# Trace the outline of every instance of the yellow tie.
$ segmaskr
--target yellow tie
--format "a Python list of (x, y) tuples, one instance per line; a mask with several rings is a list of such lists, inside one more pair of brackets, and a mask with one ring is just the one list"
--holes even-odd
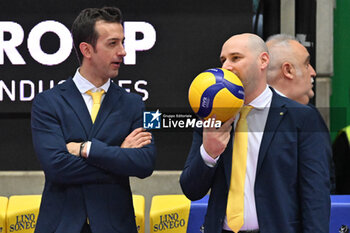
[(101, 98), (104, 93), (104, 90), (99, 91), (95, 92), (91, 92), (90, 90), (85, 93), (91, 96), (93, 100), (93, 105), (91, 111), (91, 117), (93, 124), (97, 116), (101, 103)]
[(233, 147), (232, 165), (230, 187), (228, 197), (227, 208), (226, 212), (227, 216), (227, 222), (229, 227), (235, 232), (239, 232), (244, 223), (244, 187), (246, 172), (247, 155), (248, 143), (248, 126), (246, 118), (252, 108), (251, 106), (244, 106), (240, 113), (240, 118), (237, 123), (235, 131)]

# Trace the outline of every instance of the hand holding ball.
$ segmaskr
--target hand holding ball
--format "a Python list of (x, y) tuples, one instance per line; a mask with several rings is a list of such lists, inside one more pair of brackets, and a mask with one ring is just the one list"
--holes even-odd
[(188, 98), (192, 109), (197, 115), (199, 117), (206, 120), (216, 114), (216, 119), (224, 122), (237, 114), (243, 105), (244, 101), (244, 91), (243, 86), (239, 78), (235, 74), (228, 70), (219, 68), (213, 68), (205, 71), (196, 76), (190, 85)]

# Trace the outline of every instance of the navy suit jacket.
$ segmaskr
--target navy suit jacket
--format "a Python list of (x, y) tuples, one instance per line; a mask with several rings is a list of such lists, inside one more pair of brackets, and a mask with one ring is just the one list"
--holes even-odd
[[(130, 94), (112, 82), (105, 96), (94, 124), (92, 123), (91, 118), (83, 98), (71, 78), (64, 83), (37, 95), (32, 105), (32, 132), (34, 148), (45, 174), (45, 182), (37, 225), (35, 232), (40, 233), (80, 233), (82, 227), (88, 218), (92, 232), (98, 233), (102, 232), (137, 233), (131, 191), (129, 181), (129, 175), (143, 178), (151, 175), (153, 171), (155, 162), (155, 147), (153, 142), (141, 148), (119, 148), (125, 138), (135, 129), (142, 126), (142, 120), (144, 105), (140, 97), (135, 94)], [(92, 142), (88, 158), (76, 157), (67, 151), (66, 144), (70, 142), (81, 142), (88, 141)]]
[(333, 159), (332, 143), (328, 127), (321, 114), (317, 108), (313, 105), (312, 104), (308, 104), (309, 107), (313, 108), (316, 112), (322, 124), (324, 135), (326, 141), (325, 146), (325, 148), (330, 157), (329, 158), (330, 186), (330, 193), (332, 194), (336, 194), (336, 184), (335, 165)]
[[(328, 152), (324, 148), (325, 140), (322, 124), (313, 109), (309, 107), (280, 96), (273, 91), (273, 96), (259, 152), (254, 191), (259, 228), (261, 233), (325, 233), (329, 231), (330, 202)], [(192, 146), (180, 179), (181, 186), (184, 193), (191, 200), (198, 200), (211, 191), (204, 226), (204, 231), (210, 233), (221, 233), (226, 211), (227, 199), (231, 173), (232, 149), (232, 134), (226, 150), (222, 153), (215, 167), (210, 167), (205, 164), (200, 154), (200, 147), (202, 143), (202, 134), (201, 130), (195, 130), (194, 133)]]

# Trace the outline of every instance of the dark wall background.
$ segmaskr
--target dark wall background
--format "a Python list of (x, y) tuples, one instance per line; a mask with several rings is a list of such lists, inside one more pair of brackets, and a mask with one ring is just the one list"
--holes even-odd
[[(136, 65), (123, 65), (119, 76), (113, 80), (131, 80), (131, 84), (124, 85), (133, 92), (137, 92), (134, 85), (138, 80), (147, 80), (147, 85), (140, 86), (149, 93), (149, 98), (145, 101), (147, 108), (152, 109), (170, 108), (175, 112), (185, 109), (189, 110), (187, 95), (188, 88), (192, 80), (197, 74), (206, 69), (220, 66), (219, 57), (221, 47), (224, 41), (234, 34), (252, 31), (252, 1), (244, 0), (220, 0), (216, 1), (206, 0), (199, 1), (129, 0), (115, 0), (55, 1), (51, 0), (41, 1), (22, 1), (18, 3), (8, 0), (1, 0), (0, 5), (0, 21), (14, 21), (21, 25), (24, 31), (24, 42), (17, 48), (27, 65), (12, 65), (5, 53), (4, 65), (0, 65), (0, 78), (9, 88), (13, 79), (16, 83), (16, 101), (11, 101), (3, 90), (3, 99), (0, 103), (0, 170), (39, 170), (40, 166), (36, 158), (32, 147), (30, 125), (30, 117), (31, 101), (21, 102), (18, 97), (18, 83), (22, 80), (31, 80), (35, 85), (35, 92), (38, 93), (38, 80), (43, 80), (44, 90), (49, 88), (49, 80), (54, 80), (55, 84), (75, 74), (78, 64), (74, 52), (61, 64), (52, 66), (41, 65), (31, 57), (28, 51), (26, 40), (31, 29), (41, 21), (54, 20), (64, 24), (69, 30), (76, 15), (85, 7), (118, 6), (124, 14), (124, 21), (144, 21), (150, 23), (156, 29), (156, 44), (149, 50), (136, 53)], [(188, 131), (165, 132), (154, 130), (154, 134), (158, 151), (156, 170), (177, 170), (182, 169), (192, 140), (192, 133)], [(60, 43), (59, 38), (52, 33), (46, 33), (41, 40), (41, 46), (46, 53), (53, 53), (58, 50)], [(8, 41), (12, 36), (5, 32), (3, 37)], [(142, 39), (142, 35), (138, 35), (138, 39)]]

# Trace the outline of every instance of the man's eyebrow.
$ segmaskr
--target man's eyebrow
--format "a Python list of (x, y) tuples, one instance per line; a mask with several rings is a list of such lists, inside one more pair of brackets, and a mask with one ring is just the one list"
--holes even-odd
[(241, 53), (237, 52), (233, 52), (228, 55), (232, 56), (237, 55), (241, 55)]
[(308, 55), (307, 58), (306, 58), (304, 63), (306, 64), (310, 62), (310, 55)]
[[(237, 52), (233, 52), (228, 54), (230, 55), (228, 56), (242, 55), (241, 53)], [(224, 60), (226, 58), (224, 56), (220, 56), (220, 60)]]
[(115, 37), (111, 37), (113, 38), (108, 38), (108, 41), (113, 41), (120, 40), (124, 41), (125, 37), (121, 38)]

